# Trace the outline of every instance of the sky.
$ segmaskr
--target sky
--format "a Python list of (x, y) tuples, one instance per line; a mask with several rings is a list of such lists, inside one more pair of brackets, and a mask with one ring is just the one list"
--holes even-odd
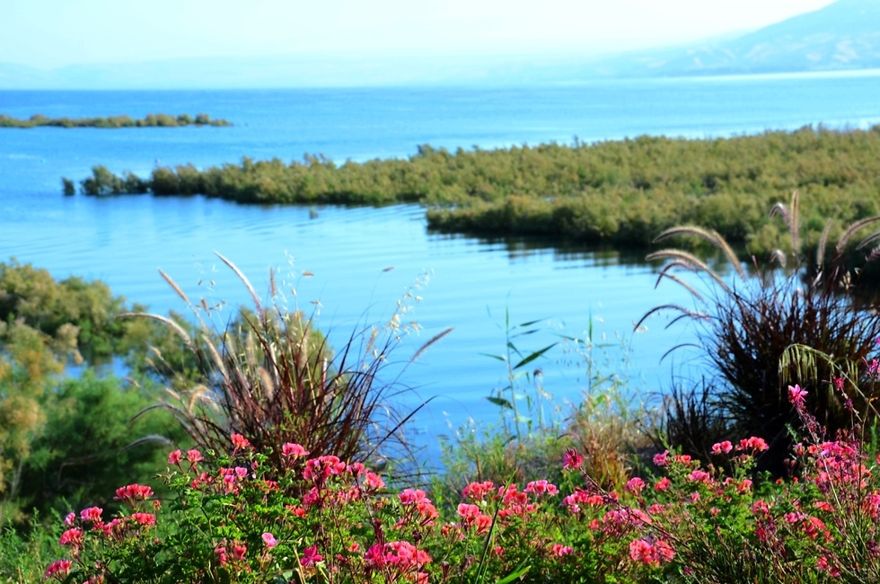
[(236, 56), (247, 57), (300, 55), (307, 56), (390, 54), (521, 54), (556, 53), (587, 55), (680, 44), (750, 30), (828, 5), (830, 0), (518, 0), (0, 0), (3, 23), (0, 39), (0, 62), (46, 68), (83, 64), (130, 63), (171, 59)]

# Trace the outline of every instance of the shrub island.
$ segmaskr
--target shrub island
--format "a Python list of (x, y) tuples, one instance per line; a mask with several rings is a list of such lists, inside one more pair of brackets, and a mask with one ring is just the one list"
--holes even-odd
[(134, 119), (125, 115), (102, 117), (72, 118), (67, 117), (51, 118), (41, 114), (36, 114), (26, 119), (19, 119), (0, 114), (0, 128), (12, 128), (27, 129), (39, 127), (82, 128), (116, 129), (121, 128), (164, 127), (205, 126), (223, 127), (232, 125), (229, 121), (222, 119), (213, 119), (206, 114), (201, 113), (194, 116), (187, 114), (176, 115), (160, 114), (147, 114), (143, 119)]
[[(659, 232), (679, 224), (695, 224), (714, 229), (732, 244), (756, 253), (768, 254), (785, 230), (767, 217), (767, 208), (797, 189), (801, 195), (801, 221), (807, 246), (816, 246), (827, 219), (834, 219), (831, 235), (836, 236), (847, 223), (880, 213), (880, 125), (867, 130), (831, 130), (819, 127), (716, 139), (695, 139), (652, 137), (567, 145), (550, 144), (504, 148), (449, 151), (422, 145), (410, 158), (337, 163), (321, 156), (308, 156), (301, 162), (243, 160), (239, 163), (199, 169), (194, 166), (156, 167), (149, 176), (116, 175), (104, 166), (95, 166), (92, 176), (80, 182), (82, 192), (91, 195), (150, 193), (157, 195), (202, 195), (258, 204), (316, 204), (381, 205), (407, 202), (425, 205), (430, 229), (488, 235), (537, 235), (589, 243), (647, 246)], [(66, 178), (71, 192), (75, 182)]]

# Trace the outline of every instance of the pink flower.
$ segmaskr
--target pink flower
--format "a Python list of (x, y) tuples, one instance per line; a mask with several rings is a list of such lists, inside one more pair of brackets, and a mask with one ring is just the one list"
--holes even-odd
[(565, 546), (561, 544), (555, 543), (551, 545), (551, 554), (556, 557), (560, 558), (569, 555), (573, 552), (573, 548), (569, 546)]
[(671, 545), (663, 540), (654, 540), (653, 542), (646, 539), (638, 539), (631, 542), (629, 548), (629, 552), (630, 558), (634, 561), (643, 563), (647, 565), (656, 567), (669, 562), (675, 557), (675, 552)]
[(76, 514), (72, 512), (71, 512), (66, 515), (66, 516), (63, 522), (64, 524), (65, 525), (69, 527), (74, 525), (76, 518)]
[(320, 483), (324, 481), (331, 476), (340, 475), (345, 472), (347, 465), (334, 455), (326, 455), (306, 461), (303, 477), (307, 480), (313, 480)]
[(696, 469), (690, 473), (688, 477), (691, 481), (696, 482), (711, 483), (711, 476), (708, 472), (698, 469)]
[(375, 544), (369, 548), (365, 555), (365, 560), (368, 567), (376, 569), (389, 565), (394, 566), (402, 572), (414, 572), (432, 560), (427, 552), (418, 549), (411, 543), (404, 541), (392, 541), (383, 545)]
[(180, 462), (182, 457), (182, 453), (180, 449), (177, 449), (168, 454), (168, 465), (178, 465)]
[(79, 528), (72, 528), (63, 532), (59, 539), (59, 545), (78, 547), (83, 541), (83, 531)]
[(652, 458), (654, 464), (659, 467), (665, 467), (668, 463), (669, 453), (667, 449), (666, 451), (654, 455), (653, 460)]
[(282, 455), (289, 458), (299, 458), (307, 456), (309, 453), (304, 447), (299, 444), (295, 443), (288, 443), (283, 444), (282, 449)]
[(231, 433), (231, 442), (235, 450), (250, 449), (252, 446), (248, 439), (242, 435), (238, 433)]
[(371, 471), (366, 471), (364, 480), (364, 484), (365, 488), (369, 491), (377, 491), (383, 488), (385, 484), (381, 476)]
[(576, 470), (581, 468), (584, 462), (584, 457), (574, 449), (568, 449), (563, 456), (563, 469), (568, 470)]
[(70, 560), (54, 560), (47, 568), (45, 572), (45, 578), (57, 577), (59, 579), (69, 574), (72, 563)]
[(751, 450), (755, 452), (760, 452), (768, 450), (769, 447), (765, 440), (759, 437), (754, 437), (754, 436), (739, 441), (737, 448), (740, 451), (746, 451)]
[(457, 512), (462, 519), (465, 526), (469, 528), (474, 527), (478, 533), (487, 533), (491, 525), (492, 520), (490, 516), (483, 514), (478, 506), (471, 504), (462, 503), (458, 505)]
[(269, 532), (264, 532), (261, 537), (265, 545), (269, 550), (277, 546), (277, 541), (273, 534)]
[(726, 440), (719, 443), (712, 444), (711, 453), (714, 455), (727, 454), (733, 450), (733, 445), (730, 440)]
[(153, 492), (152, 488), (146, 485), (136, 484), (130, 484), (116, 489), (115, 494), (115, 500), (126, 500), (130, 501), (145, 500), (153, 496)]
[(300, 561), (302, 566), (307, 567), (312, 566), (319, 562), (323, 561), (323, 557), (319, 554), (316, 545), (313, 545), (306, 548), (303, 552), (302, 557)]
[(803, 408), (805, 404), (805, 398), (808, 393), (798, 385), (788, 386), (788, 397), (790, 402), (795, 408), (799, 410)]
[(101, 516), (103, 512), (103, 509), (99, 507), (95, 506), (83, 509), (80, 513), (80, 517), (82, 521), (92, 523), (97, 523), (101, 522)]
[(494, 483), (491, 481), (484, 481), (482, 482), (472, 482), (465, 486), (462, 493), (465, 498), (474, 501), (479, 501), (484, 500), (486, 496), (494, 491), (495, 487)]
[(639, 477), (634, 477), (627, 481), (625, 486), (626, 490), (635, 495), (639, 495), (643, 489), (645, 485), (644, 480)]
[(188, 461), (192, 466), (204, 460), (203, 456), (199, 450), (195, 449), (191, 449), (187, 451), (186, 457)]
[(383, 551), (383, 545), (377, 543), (370, 547), (365, 554), (364, 559), (368, 567), (379, 569), (383, 568), (385, 565), (385, 557)]
[(424, 490), (408, 488), (400, 492), (398, 496), (401, 503), (406, 504), (419, 503), (427, 498)]
[(226, 546), (219, 545), (214, 548), (214, 552), (218, 562), (221, 566), (225, 566), (228, 562), (228, 558)]
[(524, 490), (524, 492), (538, 496), (543, 495), (556, 495), (558, 492), (558, 488), (553, 484), (544, 479), (541, 480), (529, 482)]
[(752, 512), (757, 515), (764, 515), (769, 516), (770, 512), (770, 508), (768, 504), (764, 501), (759, 499), (753, 503), (752, 508)]
[(140, 512), (142, 513), (133, 513), (130, 517), (132, 521), (142, 526), (151, 526), (156, 524), (156, 518), (154, 514)]

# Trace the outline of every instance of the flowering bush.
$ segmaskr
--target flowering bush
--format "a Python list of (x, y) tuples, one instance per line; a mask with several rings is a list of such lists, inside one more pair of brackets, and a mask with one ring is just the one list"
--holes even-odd
[(804, 406), (808, 392), (793, 385), (786, 393), (805, 430), (788, 463), (792, 478), (774, 480), (755, 472), (756, 461), (769, 447), (765, 440), (756, 436), (714, 444), (711, 465), (671, 450), (654, 455), (654, 473), (631, 477), (620, 490), (607, 490), (585, 472), (582, 453), (566, 452), (560, 484), (538, 479), (523, 485), (473, 481), (462, 490), (459, 502), (448, 510), (437, 508), (428, 493), (417, 488), (393, 489), (368, 467), (327, 455), (311, 457), (303, 446), (291, 443), (281, 445), (282, 468), (265, 463), (273, 453), (257, 451), (244, 437), (233, 435), (230, 455), (215, 457), (197, 450), (170, 452), (165, 479), (173, 496), (160, 503), (149, 486), (136, 484), (120, 487), (115, 494), (123, 510), (109, 518), (99, 506), (68, 514), (59, 542), (69, 553), (45, 568), (48, 580), (86, 582), (551, 582), (880, 582), (880, 477), (855, 424), (852, 431), (829, 438)]

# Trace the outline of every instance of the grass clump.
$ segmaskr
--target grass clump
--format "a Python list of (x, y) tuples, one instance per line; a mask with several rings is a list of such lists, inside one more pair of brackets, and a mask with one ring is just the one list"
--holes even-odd
[[(162, 274), (195, 314), (198, 324), (190, 330), (174, 319), (148, 314), (129, 314), (163, 322), (177, 335), (196, 370), (179, 376), (173, 366), (158, 362), (156, 366), (177, 382), (162, 405), (179, 419), (195, 444), (207, 452), (224, 453), (234, 434), (261, 451), (272, 452), (268, 460), (279, 468), (284, 464), (276, 445), (289, 442), (299, 444), (312, 453), (342, 456), (351, 461), (378, 463), (382, 455), (408, 456), (408, 450), (401, 426), (415, 411), (400, 417), (386, 401), (392, 393), (403, 391), (385, 371), (402, 332), (392, 327), (370, 326), (355, 330), (342, 344), (332, 349), (326, 337), (316, 328), (313, 315), (286, 308), (272, 278), (270, 301), (264, 303), (242, 272), (224, 256), (218, 256), (244, 284), (253, 299), (253, 309), (241, 310), (237, 318), (221, 329), (211, 324), (211, 315), (202, 309), (207, 303), (193, 303), (178, 285)], [(434, 337), (414, 353), (414, 358), (440, 337)]]
[[(750, 274), (718, 232), (696, 227), (674, 228), (663, 233), (659, 239), (684, 235), (715, 246), (733, 267), (733, 278), (725, 278), (693, 255), (679, 249), (665, 249), (649, 255), (648, 259), (665, 261), (658, 282), (665, 278), (684, 286), (693, 296), (694, 308), (668, 305), (657, 307), (645, 316), (666, 309), (696, 324), (699, 352), (712, 373), (698, 384), (673, 390), (667, 408), (667, 441), (692, 448), (691, 453), (705, 458), (712, 442), (742, 434), (766, 436), (771, 448), (761, 463), (776, 473), (784, 472), (783, 461), (792, 446), (789, 428), (797, 421), (797, 412), (791, 407), (784, 390), (787, 381), (793, 378), (797, 362), (788, 362), (780, 368), (780, 361), (790, 346), (806, 345), (832, 358), (817, 363), (810, 379), (799, 378), (810, 391), (807, 410), (832, 432), (851, 425), (851, 412), (841, 406), (834, 387), (838, 367), (849, 369), (866, 361), (875, 349), (880, 330), (880, 314), (871, 300), (867, 303), (851, 294), (860, 274), (848, 266), (848, 252), (856, 235), (880, 221), (880, 216), (856, 222), (847, 227), (830, 250), (827, 241), (831, 229), (825, 228), (814, 260), (804, 254), (799, 194), (795, 191), (788, 205), (777, 204), (774, 211), (782, 216), (789, 234), (787, 250), (777, 250), (765, 264), (754, 259)], [(878, 396), (871, 394), (855, 401), (855, 407), (868, 422), (874, 419), (869, 406)], [(694, 272), (703, 278), (703, 287), (693, 286), (680, 279), (674, 271)], [(876, 233), (866, 237), (856, 247), (870, 260)]]

